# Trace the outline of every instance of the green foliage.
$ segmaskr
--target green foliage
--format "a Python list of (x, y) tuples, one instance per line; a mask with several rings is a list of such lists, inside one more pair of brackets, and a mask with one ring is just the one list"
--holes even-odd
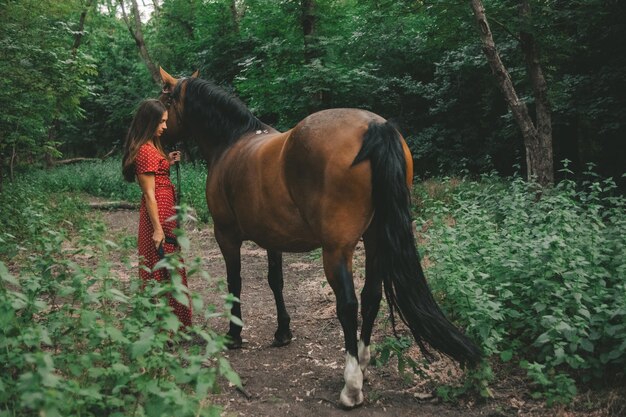
[(27, 243), (39, 238), (46, 230), (57, 230), (64, 235), (84, 225), (85, 221), (85, 207), (83, 202), (72, 195), (56, 193), (51, 189), (42, 184), (41, 179), (46, 175), (45, 171), (39, 171), (41, 175), (33, 175), (21, 178), (12, 183), (8, 184), (0, 195), (0, 256), (7, 259), (19, 254), (27, 254), (29, 249)]
[[(13, 183), (8, 184), (5, 191), (0, 197), (0, 213), (7, 213), (1, 220), (8, 222), (3, 232), (10, 233), (19, 232), (25, 223), (35, 221), (42, 216), (31, 216), (27, 213), (33, 210), (55, 211), (48, 218), (57, 222), (70, 217), (59, 205), (83, 206), (84, 202), (67, 196), (83, 193), (112, 200), (122, 200), (139, 204), (141, 200), (141, 192), (138, 184), (125, 182), (121, 174), (121, 161), (117, 158), (110, 158), (103, 161), (91, 161), (61, 166), (48, 170), (34, 170)], [(182, 162), (180, 170), (180, 187), (183, 192), (182, 203), (195, 208), (199, 221), (206, 222), (210, 220), (205, 198), (206, 168), (203, 163), (188, 163)], [(53, 191), (49, 205), (38, 199), (39, 194)], [(176, 167), (171, 167), (171, 181), (177, 186)]]
[(461, 386), (439, 385), (436, 389), (437, 396), (445, 401), (451, 402), (461, 395), (469, 392), (474, 393), (484, 399), (493, 398), (493, 393), (490, 388), (489, 385), (494, 379), (493, 371), (489, 363), (484, 361), (475, 368), (466, 373)]
[(75, 156), (91, 156), (104, 155), (114, 148), (121, 149), (128, 128), (137, 105), (145, 98), (156, 96), (159, 90), (152, 80), (145, 65), (139, 59), (135, 42), (129, 35), (127, 28), (114, 12), (106, 12), (101, 8), (93, 8), (88, 11), (86, 22), (86, 32), (83, 37), (80, 49), (88, 57), (98, 70), (83, 78), (88, 87), (89, 94), (81, 100), (80, 105), (86, 116), (82, 119), (64, 123), (60, 128), (59, 139), (62, 143), (60, 149), (66, 157)]
[[(493, 169), (512, 175), (512, 165), (525, 163), (520, 131), (507, 108), (484, 56), (470, 6), (466, 3), (397, 1), (315, 0), (312, 15), (314, 26), (306, 39), (304, 33), (304, 3), (293, 1), (253, 0), (167, 0), (143, 25), (146, 47), (155, 62), (176, 75), (188, 75), (194, 70), (239, 95), (262, 120), (278, 128), (287, 129), (315, 110), (332, 107), (360, 107), (397, 121), (413, 150), (417, 175), (479, 173)], [(0, 179), (9, 176), (8, 169), (61, 157), (103, 155), (122, 143), (135, 106), (144, 98), (159, 94), (121, 17), (118, 2), (1, 1), (0, 81), (3, 110), (0, 121)], [(533, 97), (518, 37), (520, 29), (532, 33), (538, 41), (552, 109), (554, 152), (557, 159), (569, 158), (579, 173), (587, 161), (596, 161), (600, 173), (618, 178), (622, 168), (626, 114), (624, 101), (626, 56), (618, 41), (625, 36), (621, 20), (625, 3), (588, 0), (576, 2), (531, 1), (532, 19), (520, 19), (517, 8), (502, 0), (485, 3), (497, 47), (519, 94), (533, 114)], [(84, 31), (78, 32), (79, 13), (87, 11)], [(80, 47), (74, 52), (71, 46), (78, 35), (82, 35)]]
[(141, 192), (138, 185), (125, 182), (121, 174), (121, 161), (115, 157), (104, 161), (85, 162), (57, 167), (52, 170), (34, 172), (29, 175), (43, 187), (57, 192), (72, 193), (85, 193), (102, 198), (124, 200), (132, 202), (140, 202)]
[(81, 99), (88, 94), (88, 88), (84, 80), (96, 71), (93, 63), (87, 55), (73, 52), (72, 9), (77, 6), (77, 1), (59, 2), (25, 0), (17, 2), (1, 1), (0, 6), (0, 73), (0, 100), (3, 104), (0, 116), (0, 175), (6, 166), (11, 169), (41, 159), (58, 157), (59, 138), (58, 126), (65, 121), (74, 121), (85, 116), (79, 105)]
[[(254, 49), (242, 58), (239, 72), (234, 83), (237, 91), (259, 116), (281, 129), (288, 129), (311, 112), (324, 108), (339, 107), (358, 107), (372, 110), (388, 116), (399, 117), (398, 111), (390, 112), (391, 106), (398, 110), (398, 104), (420, 111), (424, 101), (415, 98), (414, 70), (422, 74), (419, 58), (411, 41), (418, 35), (421, 16), (408, 14), (409, 7), (400, 3), (388, 2), (383, 9), (361, 2), (315, 1), (315, 28), (311, 38), (305, 40), (300, 15), (303, 11), (294, 8), (294, 4), (285, 1), (278, 9), (273, 2), (257, 1), (242, 21), (242, 35), (250, 39)], [(411, 68), (411, 73), (407, 74), (407, 68)], [(267, 24), (258, 25), (261, 21)]]
[(425, 376), (423, 369), (429, 367), (425, 360), (420, 364), (406, 354), (408, 349), (412, 346), (413, 342), (410, 338), (402, 336), (398, 338), (392, 337), (387, 337), (379, 344), (373, 346), (373, 348), (371, 364), (375, 366), (387, 366), (392, 358), (397, 359), (397, 368), (401, 376), (410, 381), (410, 375), (407, 371), (408, 367), (415, 375)]
[[(170, 310), (165, 296), (170, 293), (185, 303), (187, 290), (177, 272), (180, 262), (175, 254), (169, 255), (157, 265), (169, 269), (173, 280), (162, 285), (152, 281), (144, 287), (138, 278), (124, 280), (114, 274), (106, 260), (111, 251), (120, 250), (115, 243), (104, 239), (104, 228), (98, 222), (79, 229), (80, 241), (69, 241), (64, 233), (47, 227), (26, 244), (32, 254), (16, 276), (8, 271), (4, 263), (0, 262), (0, 400), (2, 407), (0, 414), (16, 416), (37, 415), (60, 416), (70, 415), (153, 416), (171, 415), (190, 416), (218, 416), (220, 410), (211, 404), (209, 395), (217, 391), (219, 378), (225, 378), (236, 386), (242, 383), (222, 354), (226, 339), (205, 327), (195, 326), (183, 332), (177, 318)], [(200, 295), (190, 294), (196, 317), (230, 317), (229, 311), (235, 299), (225, 296), (223, 314), (213, 306), (204, 306)], [(208, 279), (197, 262), (186, 265), (190, 275), (196, 274)]]
[(422, 250), (434, 265), (428, 271), (431, 287), (452, 317), (462, 324), (488, 355), (499, 355), (501, 360), (517, 362), (537, 384), (537, 395), (546, 397), (549, 402), (568, 402), (576, 392), (576, 382), (598, 379), (624, 367), (626, 360), (626, 212), (626, 199), (614, 196), (615, 184), (612, 180), (602, 180), (588, 173), (589, 178), (581, 188), (568, 179), (551, 189), (540, 190), (518, 178), (506, 184), (491, 176), (479, 182), (466, 181), (450, 188), (444, 195), (448, 201), (444, 204), (430, 199), (423, 189), (420, 195), (429, 217), (433, 216), (425, 235), (427, 242)]

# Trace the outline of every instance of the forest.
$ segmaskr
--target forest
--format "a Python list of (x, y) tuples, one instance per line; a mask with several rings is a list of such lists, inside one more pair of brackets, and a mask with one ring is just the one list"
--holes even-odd
[[(527, 169), (523, 135), (484, 54), (479, 30), (469, 1), (363, 1), (353, 0), (269, 1), (259, 0), (205, 1), (187, 0), (155, 2), (99, 0), (33, 1), (2, 1), (0, 19), (2, 24), (1, 67), (0, 168), (3, 183), (25, 167), (76, 157), (99, 157), (118, 151), (134, 109), (141, 98), (156, 96), (159, 92), (158, 65), (181, 77), (198, 69), (203, 76), (239, 96), (263, 122), (285, 131), (311, 112), (324, 108), (349, 107), (369, 109), (396, 123), (408, 140), (415, 162), (415, 174), (421, 177), (467, 173), (478, 174), (495, 170), (504, 175)], [(538, 1), (524, 14), (515, 1), (485, 1), (485, 8), (497, 50), (517, 94), (537, 128), (541, 127), (533, 81), (523, 47), (530, 37), (545, 83), (544, 99), (551, 118), (551, 143), (556, 175), (563, 159), (578, 173), (592, 163), (599, 174), (621, 181), (625, 151), (625, 54), (620, 45), (626, 30), (621, 19), (625, 6), (621, 1), (588, 0), (584, 1)]]
[[(440, 358), (430, 365), (403, 331), (392, 338), (386, 306), (380, 310), (372, 360), (374, 374), (362, 411), (384, 416), (393, 407), (398, 415), (520, 415), (617, 416), (626, 414), (626, 196), (626, 48), (626, 1), (613, 0), (0, 0), (0, 416), (69, 415), (155, 416), (280, 415), (279, 409), (299, 415), (344, 415), (335, 405), (340, 374), (323, 372), (309, 385), (300, 379), (302, 393), (265, 393), (273, 384), (287, 390), (278, 376), (248, 370), (257, 353), (274, 368), (277, 361), (299, 356), (309, 335), (319, 335), (332, 367), (337, 323), (308, 321), (293, 345), (279, 353), (250, 337), (250, 349), (239, 356), (228, 355), (221, 325), (234, 319), (229, 310), (236, 300), (226, 294), (222, 259), (208, 257), (216, 247), (205, 197), (206, 166), (195, 143), (179, 142), (183, 155), (178, 186), (184, 190), (179, 241), (189, 263), (194, 314), (206, 320), (192, 331), (206, 342), (206, 350), (180, 343), (172, 350), (167, 337), (181, 325), (164, 304), (153, 301), (168, 291), (180, 292), (180, 283), (145, 288), (129, 277), (136, 275), (136, 213), (141, 194), (138, 186), (122, 181), (121, 149), (134, 113), (143, 98), (157, 98), (162, 90), (159, 66), (176, 77), (189, 77), (194, 71), (241, 100), (264, 123), (284, 132), (315, 111), (332, 108), (365, 108), (391, 121), (405, 138), (413, 158), (412, 220), (416, 226), (417, 245), (433, 294), (451, 320), (479, 345), (486, 359), (478, 368), (462, 371)], [(286, 269), (286, 298), (313, 309), (335, 305), (312, 295), (329, 290), (321, 280), (320, 251), (291, 258)], [(284, 371), (292, 376), (317, 375), (321, 368), (301, 361)], [(257, 329), (275, 308), (271, 300), (258, 304), (268, 311), (243, 316)], [(265, 280), (267, 264), (264, 258), (246, 271)], [(131, 205), (119, 211), (98, 211), (92, 207), (110, 203)], [(315, 290), (305, 294), (305, 278), (316, 282)]]

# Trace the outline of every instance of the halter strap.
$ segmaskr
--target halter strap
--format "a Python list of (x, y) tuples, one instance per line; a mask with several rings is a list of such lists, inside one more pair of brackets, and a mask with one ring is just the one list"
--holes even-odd
[[(180, 90), (182, 86), (182, 83), (188, 79), (188, 77), (184, 77), (179, 80), (176, 86), (171, 90), (162, 89), (162, 94), (166, 96), (166, 100), (164, 104), (167, 110), (170, 111), (170, 108), (175, 101), (178, 101), (178, 97), (174, 97), (180, 95)], [(180, 120), (180, 112), (178, 106), (174, 105), (174, 112), (176, 113), (176, 117)]]

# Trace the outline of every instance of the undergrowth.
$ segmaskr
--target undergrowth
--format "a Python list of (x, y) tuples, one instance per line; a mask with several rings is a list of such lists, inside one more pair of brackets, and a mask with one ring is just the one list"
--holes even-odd
[[(616, 193), (615, 183), (610, 179), (600, 179), (589, 171), (582, 185), (570, 180), (563, 180), (552, 188), (542, 189), (519, 178), (504, 181), (494, 176), (486, 176), (479, 181), (445, 181), (434, 188), (422, 187), (417, 189), (417, 199), (421, 202), (422, 244), (420, 249), (431, 265), (427, 271), (430, 285), (449, 317), (461, 325), (488, 355), (524, 369), (534, 385), (533, 396), (546, 399), (548, 404), (571, 402), (581, 383), (624, 377), (626, 362), (626, 199)], [(477, 372), (490, 374), (489, 370), (482, 368)]]
[[(140, 203), (141, 193), (138, 184), (125, 182), (121, 173), (121, 162), (119, 158), (110, 158), (103, 161), (90, 161), (56, 167), (50, 170), (39, 170), (26, 174), (20, 179), (20, 183), (25, 181), (55, 193), (86, 193), (93, 196), (114, 200), (121, 200)], [(210, 218), (206, 204), (205, 195), (205, 186), (207, 175), (206, 166), (202, 163), (180, 162), (180, 176), (177, 175), (175, 165), (170, 168), (170, 177), (173, 184), (182, 190), (182, 198), (180, 203), (195, 208), (199, 221), (208, 222)], [(178, 176), (180, 179), (180, 187), (178, 187)]]
[[(584, 182), (565, 180), (546, 190), (519, 178), (505, 180), (490, 174), (477, 181), (459, 180), (430, 181), (416, 186), (414, 197), (418, 204), (418, 239), (421, 255), (428, 260), (427, 276), (432, 290), (448, 316), (466, 330), (486, 354), (486, 363), (469, 373), (463, 387), (440, 387), (439, 393), (444, 399), (470, 390), (489, 397), (493, 359), (524, 370), (532, 384), (532, 394), (550, 404), (571, 402), (581, 384), (623, 378), (626, 361), (626, 199), (618, 194), (613, 180), (599, 178), (589, 171)], [(170, 289), (151, 287), (143, 291), (135, 280), (130, 286), (121, 285), (104, 261), (90, 267), (70, 261), (75, 254), (105, 254), (116, 245), (103, 239), (97, 226), (85, 221), (83, 203), (71, 193), (84, 192), (108, 198), (138, 201), (138, 185), (123, 183), (117, 160), (36, 172), (7, 187), (0, 197), (0, 259), (9, 259), (18, 253), (30, 265), (15, 277), (0, 263), (0, 318), (3, 334), (0, 344), (0, 415), (34, 415), (44, 409), (48, 415), (96, 415), (106, 409), (112, 413), (131, 410), (138, 415), (157, 415), (152, 406), (177, 407), (176, 415), (211, 413), (203, 394), (214, 389), (217, 376), (223, 374), (237, 380), (220, 353), (224, 340), (205, 329), (194, 329), (209, 343), (206, 352), (168, 351), (167, 334), (179, 325), (161, 301), (153, 305), (154, 297), (168, 290), (183, 294), (178, 278)], [(184, 196), (200, 214), (204, 203), (205, 168), (183, 163), (182, 177)], [(403, 370), (420, 374), (422, 365), (406, 357), (407, 340), (388, 339), (377, 347), (377, 363), (384, 363), (395, 356)], [(220, 314), (214, 306), (200, 307), (201, 299), (193, 297), (195, 310), (207, 315)], [(72, 250), (67, 243), (69, 234), (83, 236), (83, 242)]]
[[(177, 317), (171, 312), (165, 296), (171, 293), (181, 302), (187, 303), (186, 289), (178, 273), (179, 257), (170, 254), (156, 266), (170, 270), (171, 282), (159, 285), (153, 282), (143, 287), (136, 273), (129, 279), (122, 279), (109, 262), (121, 250), (117, 243), (106, 239), (105, 227), (100, 223), (87, 220), (82, 202), (70, 194), (77, 191), (69, 186), (62, 193), (49, 185), (59, 177), (46, 174), (34, 174), (8, 185), (0, 198), (0, 213), (2, 221), (0, 259), (0, 416), (103, 416), (217, 416), (220, 411), (211, 401), (211, 394), (219, 389), (218, 380), (225, 378), (237, 386), (241, 382), (223, 354), (226, 339), (205, 326), (209, 318), (219, 316), (236, 321), (229, 313), (234, 298), (226, 295), (223, 306), (204, 305), (199, 294), (190, 294), (196, 322), (204, 325), (195, 325), (183, 332)], [(186, 263), (188, 275), (209, 279), (198, 260)], [(178, 231), (184, 252), (189, 241)]]

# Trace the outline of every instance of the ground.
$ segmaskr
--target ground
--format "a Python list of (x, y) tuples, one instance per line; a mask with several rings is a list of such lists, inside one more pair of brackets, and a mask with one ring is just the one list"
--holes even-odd
[[(611, 416), (624, 411), (623, 400), (617, 389), (607, 393), (580, 395), (574, 405), (567, 408), (548, 408), (540, 401), (531, 399), (527, 381), (523, 375), (498, 375), (492, 386), (493, 398), (484, 402), (475, 397), (463, 398), (453, 403), (445, 403), (432, 394), (439, 384), (460, 384), (463, 372), (447, 358), (439, 357), (422, 376), (401, 376), (394, 361), (384, 366), (370, 367), (369, 379), (364, 383), (365, 403), (357, 409), (346, 411), (338, 408), (338, 397), (343, 385), (344, 352), (342, 331), (336, 318), (334, 295), (325, 281), (319, 252), (284, 255), (285, 300), (290, 314), (294, 339), (290, 345), (279, 348), (271, 347), (276, 324), (276, 314), (274, 300), (266, 280), (267, 266), (265, 251), (252, 243), (245, 243), (242, 250), (242, 267), (243, 289), (241, 298), (244, 324), (244, 345), (242, 349), (228, 352), (227, 357), (242, 380), (244, 389), (239, 390), (224, 381), (221, 393), (213, 399), (223, 407), (225, 416), (397, 416), (447, 417), (452, 416)], [(191, 242), (190, 250), (184, 255), (188, 259), (201, 258), (203, 267), (215, 281), (225, 278), (225, 268), (210, 225), (189, 222), (184, 226)], [(94, 215), (104, 222), (113, 241), (131, 240), (136, 232), (138, 213), (132, 210), (102, 211)], [(191, 290), (200, 294), (208, 304), (222, 305), (221, 294), (209, 283), (192, 275), (189, 283)], [(384, 310), (379, 317), (373, 338), (374, 345), (393, 334)], [(355, 284), (358, 292), (363, 284), (364, 249), (360, 244), (355, 254)], [(121, 260), (113, 264), (123, 277), (131, 273)], [(228, 329), (224, 320), (208, 324), (222, 333)], [(409, 354), (416, 359), (420, 359), (420, 352), (413, 347)]]

